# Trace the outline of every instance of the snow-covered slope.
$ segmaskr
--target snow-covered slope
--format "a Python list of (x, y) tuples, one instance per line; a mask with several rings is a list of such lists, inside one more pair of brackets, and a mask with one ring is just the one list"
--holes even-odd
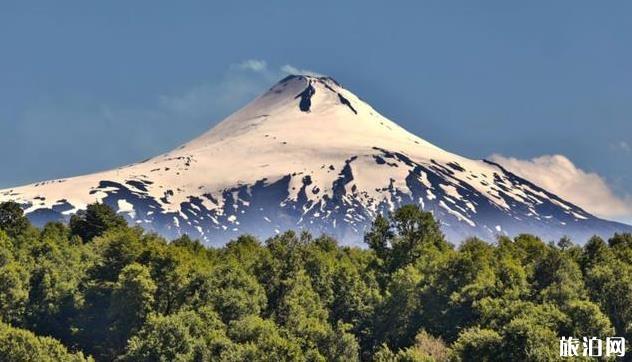
[(42, 182), (0, 191), (0, 201), (14, 200), (24, 204), (29, 217), (36, 223), (68, 218), (71, 214), (95, 201), (107, 203), (136, 223), (170, 237), (185, 233), (211, 244), (220, 244), (242, 233), (252, 233), (264, 237), (289, 229), (306, 229), (316, 233), (328, 233), (351, 243), (361, 243), (363, 233), (374, 217), (407, 203), (415, 203), (432, 212), (439, 218), (448, 237), (455, 241), (471, 235), (491, 239), (500, 234), (535, 233), (551, 239), (566, 235), (582, 239), (594, 234), (610, 234), (615, 231), (630, 230), (630, 226), (602, 220), (488, 161), (469, 159), (446, 151), (412, 134), (386, 118), (331, 78), (304, 76), (289, 76), (209, 131), (175, 150), (139, 163), (90, 175)]

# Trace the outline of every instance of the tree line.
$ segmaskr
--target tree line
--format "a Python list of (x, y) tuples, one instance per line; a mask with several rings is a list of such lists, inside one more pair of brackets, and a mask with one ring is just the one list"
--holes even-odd
[(579, 247), (566, 238), (550, 243), (528, 234), (486, 242), (472, 237), (455, 246), (446, 241), (433, 215), (413, 206), (405, 206), (388, 215), (377, 217), (364, 237), (368, 248), (342, 246), (333, 238), (289, 231), (262, 241), (246, 234), (219, 248), (209, 248), (186, 236), (170, 241), (131, 225), (104, 204), (92, 204), (72, 217), (68, 224), (53, 222), (39, 229), (32, 226), (17, 203), (0, 203), (0, 361), (457, 361), (558, 361), (560, 336), (623, 336), (632, 342), (632, 234), (615, 234), (607, 241), (595, 236)]

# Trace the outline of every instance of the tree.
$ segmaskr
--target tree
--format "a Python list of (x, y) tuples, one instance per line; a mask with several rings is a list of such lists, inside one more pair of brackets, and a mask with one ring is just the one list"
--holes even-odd
[(386, 218), (379, 216), (375, 219), (371, 229), (365, 236), (365, 241), (382, 261), (385, 271), (389, 273), (414, 261), (423, 254), (425, 248), (430, 247), (440, 250), (447, 250), (450, 246), (445, 240), (438, 223), (434, 218), (431, 213), (422, 211), (417, 205), (405, 205), (395, 211)]
[(26, 320), (28, 328), (37, 334), (53, 336), (65, 343), (69, 343), (72, 339), (72, 330), (71, 321), (76, 315), (77, 300), (80, 266), (73, 257), (63, 258), (54, 258), (50, 261), (41, 256), (38, 264), (31, 270), (29, 282), (30, 286), (26, 311)]
[(143, 243), (139, 232), (134, 229), (119, 229), (105, 235), (96, 241), (95, 250), (97, 253), (98, 261), (92, 265), (86, 272), (90, 274), (90, 278), (95, 281), (101, 281), (116, 282), (120, 273), (125, 267), (138, 259), (144, 251), (146, 254), (149, 248), (148, 243)]
[(278, 324), (288, 329), (292, 334), (301, 339), (304, 349), (317, 349), (319, 344), (326, 340), (327, 334), (332, 330), (327, 324), (328, 313), (322, 304), (318, 295), (313, 289), (310, 280), (302, 270), (294, 278), (284, 281), (287, 286), (278, 306), (275, 311), (275, 319)]
[(142, 252), (150, 246), (140, 241), (141, 236), (139, 230), (125, 228), (112, 231), (86, 245), (82, 244), (81, 247), (94, 251), (93, 261), (87, 266), (81, 282), (80, 304), (77, 312), (75, 337), (82, 349), (98, 358), (109, 358), (111, 354), (108, 336), (111, 320), (108, 314), (113, 292), (118, 281), (120, 273), (129, 265), (136, 262)]
[(374, 355), (374, 361), (379, 362), (445, 362), (449, 361), (452, 354), (451, 351), (440, 338), (436, 338), (423, 331), (418, 333), (412, 346), (398, 350), (395, 354), (386, 344), (383, 344)]
[(584, 286), (583, 277), (579, 265), (573, 260), (559, 250), (551, 248), (535, 262), (532, 279), (533, 287), (540, 298), (548, 302), (553, 302), (562, 305), (572, 300), (588, 298)]
[(332, 288), (333, 298), (330, 308), (330, 320), (343, 322), (351, 326), (350, 332), (357, 337), (363, 351), (372, 350), (374, 342), (376, 309), (382, 300), (382, 296), (377, 282), (374, 275), (359, 261), (342, 260), (337, 268), (333, 277), (333, 284)]
[(86, 358), (81, 352), (75, 353), (69, 352), (67, 348), (58, 341), (49, 337), (43, 337), (37, 336), (31, 332), (23, 329), (15, 328), (0, 322), (0, 361), (48, 362), (59, 361), (77, 362), (86, 361), (93, 361), (93, 358)]
[(200, 240), (192, 240), (189, 236), (185, 234), (171, 242), (171, 245), (187, 249), (193, 252), (198, 253), (202, 252), (205, 248), (204, 247), (199, 241)]
[(381, 215), (378, 215), (373, 222), (370, 231), (364, 236), (365, 243), (373, 250), (380, 260), (388, 262), (390, 257), (391, 251), (390, 252), (391, 247), (390, 243), (391, 239), (395, 236), (390, 223), (389, 219)]
[[(136, 261), (145, 265), (150, 269), (151, 276), (159, 287), (156, 292), (155, 297), (155, 310), (160, 313), (169, 314), (178, 310), (182, 305), (186, 297), (187, 287), (189, 285), (193, 272), (193, 267), (189, 258), (191, 254), (190, 249), (182, 248), (178, 246), (171, 247), (161, 238), (151, 234), (142, 236), (140, 241), (142, 245)], [(203, 273), (206, 269), (198, 268), (194, 268), (198, 272)]]
[(419, 287), (422, 277), (420, 273), (412, 266), (407, 266), (396, 271), (393, 275), (387, 287), (386, 296), (383, 302), (378, 308), (377, 319), (374, 330), (377, 340), (385, 342), (391, 347), (396, 348), (401, 348), (412, 343), (416, 332), (421, 328), (421, 321), (419, 317), (422, 306), (422, 299), (420, 295), (422, 291)]
[(0, 322), (15, 324), (24, 324), (24, 315), (26, 303), (28, 302), (28, 273), (22, 266), (15, 262), (11, 262), (3, 266), (0, 266)]
[(154, 293), (156, 292), (157, 286), (151, 278), (148, 268), (137, 263), (133, 263), (125, 267), (121, 272), (117, 283), (113, 291), (109, 309), (109, 317), (112, 322), (109, 333), (111, 342), (115, 351), (118, 351), (124, 347), (126, 342), (143, 324), (148, 315), (152, 312), (154, 301)]
[(216, 360), (232, 343), (225, 335), (226, 328), (215, 313), (206, 308), (197, 312), (191, 311), (183, 311), (167, 316), (152, 314), (137, 335), (131, 338), (127, 346), (125, 354), (119, 358), (123, 361), (163, 361), (167, 362), (174, 361), (193, 361)]
[(512, 320), (505, 328), (503, 332), (504, 338), (504, 343), (502, 347), (496, 351), (497, 355), (504, 356), (504, 361), (527, 361), (542, 362), (553, 361), (559, 358), (559, 341), (555, 327), (551, 327), (543, 324), (532, 316), (526, 315)]
[(251, 315), (239, 320), (235, 320), (231, 322), (228, 328), (228, 335), (235, 344), (233, 348), (227, 350), (221, 355), (225, 360), (238, 361), (305, 361), (305, 356), (301, 350), (300, 346), (295, 339), (284, 337), (277, 325), (272, 320), (265, 320), (257, 316)]
[(485, 362), (506, 361), (501, 354), (503, 349), (502, 344), (502, 337), (497, 331), (486, 329), (482, 329), (478, 327), (474, 327), (460, 332), (459, 337), (452, 347), (454, 351), (456, 359), (459, 361)]
[(562, 236), (564, 237), (560, 238), (557, 244), (557, 245), (561, 250), (565, 250), (573, 246), (573, 244), (571, 240), (568, 236)]
[(48, 240), (53, 242), (58, 245), (67, 245), (71, 236), (68, 226), (60, 222), (48, 222), (44, 227), (41, 232), (40, 237), (40, 241)]
[(228, 259), (231, 259), (235, 261), (247, 272), (253, 272), (254, 270), (262, 260), (264, 256), (268, 252), (254, 236), (248, 235), (242, 235), (226, 244), (223, 255)]
[(241, 319), (247, 316), (258, 316), (268, 303), (263, 289), (254, 277), (248, 274), (237, 264), (230, 263), (219, 267), (207, 275), (200, 276), (193, 280), (189, 287), (190, 291), (193, 295), (190, 304), (195, 307), (207, 305), (212, 305), (219, 314), (225, 323)]
[(349, 334), (345, 328), (341, 326), (335, 330), (328, 322), (328, 311), (323, 305), (317, 293), (313, 290), (310, 280), (304, 271), (300, 271), (295, 277), (285, 281), (287, 287), (275, 312), (275, 319), (277, 323), (287, 329), (291, 335), (298, 339), (302, 349), (309, 359), (339, 361), (353, 361), (359, 359), (358, 352), (359, 347), (353, 335)]
[(614, 335), (615, 332), (609, 319), (600, 309), (598, 305), (588, 300), (574, 300), (565, 305), (561, 306), (561, 310), (568, 316), (564, 323), (561, 335), (570, 336), (592, 336), (599, 337), (603, 339), (610, 336)]
[(429, 334), (422, 329), (415, 337), (415, 342), (412, 348), (420, 354), (425, 355), (433, 359), (437, 362), (443, 362), (448, 361), (451, 353), (450, 349), (446, 345), (444, 341), (440, 338), (435, 337)]
[(0, 267), (2, 267), (14, 260), (14, 246), (11, 240), (8, 236), (4, 231), (0, 230)]
[(629, 307), (632, 305), (632, 267), (617, 260), (609, 260), (593, 266), (586, 273), (587, 284), (593, 299), (598, 302), (602, 309), (609, 317), (614, 327), (617, 336), (624, 336), (627, 338), (632, 338), (632, 308)]
[(457, 253), (448, 254), (448, 258), (432, 272), (428, 286), (422, 290), (421, 297), (423, 304), (421, 315), (423, 326), (428, 332), (441, 337), (451, 342), (458, 336), (459, 330), (473, 326), (480, 317), (478, 307), (483, 300), (506, 293), (514, 285), (507, 285), (507, 280), (520, 285), (519, 273), (511, 266), (499, 274), (495, 262), (494, 247), (474, 237), (465, 241), (459, 248)]
[(29, 228), (30, 224), (29, 220), (24, 215), (21, 205), (12, 201), (0, 203), (0, 230), (4, 230), (10, 237), (15, 237), (24, 233)]
[(628, 248), (628, 249), (632, 248), (632, 233), (615, 233), (609, 240), (608, 238), (608, 243), (610, 247), (615, 248), (621, 247), (622, 248)]
[(609, 261), (612, 261), (616, 258), (613, 258), (612, 251), (604, 241), (603, 239), (597, 236), (592, 236), (584, 246), (580, 261), (581, 261), (581, 266), (584, 272), (596, 265), (603, 265), (608, 264)]
[(71, 217), (70, 224), (71, 234), (80, 236), (84, 242), (90, 242), (94, 237), (103, 235), (108, 230), (125, 227), (127, 223), (123, 217), (116, 214), (112, 208), (104, 204), (96, 203), (87, 205), (86, 210), (81, 210)]
[(632, 233), (615, 233), (612, 238), (608, 239), (608, 243), (611, 249), (619, 259), (628, 264), (632, 264)]

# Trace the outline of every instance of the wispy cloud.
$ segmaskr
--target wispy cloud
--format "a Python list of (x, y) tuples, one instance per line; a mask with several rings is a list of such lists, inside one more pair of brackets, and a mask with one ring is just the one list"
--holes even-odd
[(621, 151), (625, 153), (629, 153), (632, 152), (632, 146), (627, 142), (623, 140), (620, 141), (616, 142), (615, 142), (611, 144), (611, 149), (615, 150), (616, 151)]
[(208, 81), (192, 87), (184, 93), (173, 95), (161, 95), (159, 106), (170, 112), (174, 116), (192, 116), (196, 117), (207, 116), (207, 118), (218, 115), (224, 116), (244, 105), (251, 99), (262, 93), (274, 83), (288, 74), (302, 74), (317, 75), (317, 73), (307, 70), (302, 70), (287, 64), (275, 69), (269, 68), (266, 60), (254, 59), (249, 59), (236, 64), (230, 65), (222, 80)]
[(319, 76), (316, 72), (298, 68), (287, 64), (275, 69), (271, 69), (265, 60), (257, 59), (249, 59), (236, 64), (230, 65), (223, 78), (212, 82), (206, 82), (192, 87), (184, 93), (169, 96), (165, 95), (161, 96), (159, 106), (170, 112), (174, 116), (188, 116), (199, 117), (206, 116), (209, 120), (213, 116), (219, 115), (224, 116), (244, 105), (287, 74), (302, 74)]
[(323, 75), (310, 70), (304, 69), (300, 69), (291, 65), (287, 64), (281, 67), (281, 71), (286, 74), (305, 75), (315, 76), (319, 77)]
[(585, 171), (576, 166), (573, 162), (563, 155), (545, 155), (528, 160), (523, 160), (494, 153), (489, 159), (500, 164), (512, 172), (531, 181), (549, 191), (573, 203), (598, 216), (632, 223), (632, 195), (619, 196), (614, 193), (604, 178), (595, 173)]
[(257, 72), (259, 72), (267, 70), (267, 62), (264, 60), (253, 59), (249, 59), (242, 62), (237, 65), (238, 68), (243, 69), (251, 70)]
[(209, 120), (220, 118), (242, 106), (270, 86), (280, 76), (268, 69), (266, 62), (262, 60), (250, 59), (237, 64), (231, 65), (221, 79), (206, 81), (191, 87), (186, 91), (171, 95), (161, 95), (157, 107), (173, 116), (205, 117)]

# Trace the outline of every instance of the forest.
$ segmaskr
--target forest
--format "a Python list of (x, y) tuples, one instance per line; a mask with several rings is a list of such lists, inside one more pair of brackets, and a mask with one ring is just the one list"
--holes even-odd
[(545, 240), (526, 234), (486, 241), (470, 238), (454, 246), (446, 241), (434, 216), (414, 206), (405, 206), (384, 217), (378, 216), (365, 236), (365, 248), (342, 246), (334, 238), (290, 230), (263, 241), (245, 234), (222, 247), (207, 247), (185, 236), (170, 241), (132, 225), (104, 204), (92, 204), (72, 217), (68, 223), (49, 223), (40, 229), (32, 226), (17, 203), (0, 203), (0, 361), (550, 361), (563, 360), (558, 353), (561, 336), (623, 337), (632, 342), (632, 234), (616, 234), (605, 240), (596, 236), (588, 240)]

